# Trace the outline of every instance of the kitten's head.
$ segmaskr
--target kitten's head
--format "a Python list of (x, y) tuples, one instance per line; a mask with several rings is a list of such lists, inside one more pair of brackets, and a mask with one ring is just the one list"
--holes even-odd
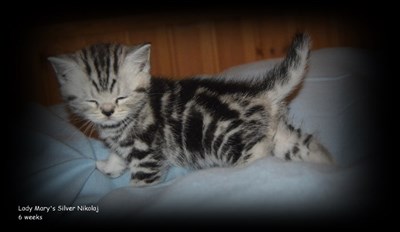
[(149, 85), (150, 81), (150, 63), (149, 59), (150, 55), (150, 44), (144, 44), (132, 47), (109, 44), (98, 44), (83, 49), (74, 53), (51, 57), (49, 59), (56, 73), (61, 89), (61, 94), (73, 112), (97, 124), (104, 125), (113, 125), (118, 123), (127, 118), (131, 112), (145, 96), (145, 92)]

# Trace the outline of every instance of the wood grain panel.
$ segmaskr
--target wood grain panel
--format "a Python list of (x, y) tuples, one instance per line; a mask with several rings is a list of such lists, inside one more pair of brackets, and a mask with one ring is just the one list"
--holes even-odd
[[(168, 67), (172, 65), (168, 61), (168, 57), (170, 56), (170, 52), (166, 49), (156, 49), (159, 47), (169, 47), (165, 45), (168, 42), (161, 40), (161, 38), (166, 39), (165, 30), (144, 29), (142, 30), (129, 31), (127, 40), (124, 44), (130, 45), (134, 45), (144, 43), (149, 43), (152, 45), (151, 50), (151, 69), (154, 74), (154, 70), (162, 70), (164, 65)], [(167, 54), (161, 54), (162, 52)], [(160, 62), (162, 60), (165, 62)], [(170, 71), (170, 69), (167, 70)]]
[(220, 69), (218, 61), (217, 41), (216, 38), (215, 27), (213, 22), (201, 22), (198, 26), (199, 33), (200, 47), (200, 52), (202, 59), (201, 61), (202, 65), (202, 73), (208, 74), (217, 73)]
[(286, 17), (268, 17), (266, 18), (261, 18), (259, 25), (258, 23), (260, 34), (260, 40), (263, 57), (262, 58), (264, 59), (280, 57), (284, 55), (290, 42), (289, 42), (294, 33), (289, 33), (289, 27), (288, 22)]
[(174, 60), (173, 60), (176, 65), (176, 77), (181, 77), (194, 75), (202, 72), (203, 71), (200, 41), (199, 29), (197, 24), (191, 24), (187, 25), (179, 25), (171, 27), (172, 50), (174, 55)]
[(244, 58), (245, 53), (243, 43), (243, 36), (240, 30), (240, 20), (234, 18), (233, 20), (227, 21), (216, 22), (215, 25), (216, 36), (219, 67), (223, 69), (236, 65), (241, 64), (245, 62), (245, 56)]
[(28, 99), (47, 105), (55, 104), (60, 102), (57, 80), (46, 57), (75, 51), (91, 44), (102, 42), (122, 43), (130, 45), (146, 42), (152, 43), (151, 64), (152, 62), (152, 75), (165, 76), (178, 79), (197, 74), (208, 74), (217, 73), (232, 66), (255, 61), (284, 56), (295, 32), (306, 31), (311, 35), (313, 42), (313, 49), (338, 46), (371, 47), (368, 31), (365, 26), (359, 24), (358, 21), (332, 14), (309, 15), (304, 13), (291, 12), (291, 14), (256, 15), (226, 14), (163, 15), (157, 16), (151, 14), (110, 18), (89, 19), (45, 24), (32, 28), (31, 33), (24, 43), (26, 47), (23, 59), (24, 68), (23, 72), (28, 81), (32, 93), (27, 95)]

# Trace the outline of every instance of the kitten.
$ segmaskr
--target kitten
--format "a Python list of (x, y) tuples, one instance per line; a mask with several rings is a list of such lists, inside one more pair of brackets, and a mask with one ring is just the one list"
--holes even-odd
[(261, 78), (254, 78), (247, 81), (227, 81), (222, 77), (206, 78), (200, 76), (185, 80), (175, 81), (151, 77), (150, 73), (150, 44), (143, 44), (131, 47), (114, 44), (99, 44), (88, 47), (74, 53), (49, 58), (58, 77), (62, 95), (73, 112), (95, 124), (100, 136), (111, 150), (110, 157), (106, 160), (97, 161), (96, 166), (102, 172), (112, 177), (119, 177), (127, 168), (131, 173), (131, 184), (135, 186), (144, 186), (158, 183), (171, 165), (181, 166), (194, 169), (200, 169), (218, 166), (239, 166), (268, 155), (272, 155), (287, 160), (301, 160), (322, 163), (331, 163), (331, 158), (327, 150), (311, 135), (302, 133), (287, 122), (284, 100), (303, 79), (308, 63), (310, 40), (307, 35), (297, 34), (294, 39), (285, 59), (271, 70), (264, 73)]

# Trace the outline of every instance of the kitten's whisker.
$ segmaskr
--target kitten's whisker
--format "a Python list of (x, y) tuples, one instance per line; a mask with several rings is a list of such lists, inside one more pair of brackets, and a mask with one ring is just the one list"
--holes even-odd
[(87, 125), (91, 123), (91, 121), (90, 120), (86, 120), (86, 122), (77, 129), (80, 131), (82, 131)]
[(89, 137), (90, 139), (93, 132), (94, 130), (95, 132), (95, 124), (93, 123), (90, 124), (91, 129), (90, 130), (88, 138)]
[(76, 129), (72, 132), (74, 133), (70, 133), (72, 134), (67, 138), (70, 139), (71, 139), (75, 136), (80, 133), (82, 133), (82, 131), (81, 130), (84, 125), (87, 125), (88, 122), (86, 122), (86, 123), (80, 126), (79, 128), (75, 127)]
[(84, 131), (82, 132), (86, 135), (84, 136), (88, 136), (88, 134), (86, 133), (90, 132), (90, 130), (92, 127), (93, 123), (92, 122), (88, 120), (88, 123), (87, 123)]

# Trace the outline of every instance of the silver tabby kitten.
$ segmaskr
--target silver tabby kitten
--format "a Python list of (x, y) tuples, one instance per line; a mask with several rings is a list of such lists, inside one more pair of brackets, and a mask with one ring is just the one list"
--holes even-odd
[(101, 137), (112, 152), (107, 160), (97, 161), (97, 168), (102, 172), (112, 177), (119, 177), (127, 168), (131, 173), (131, 185), (142, 186), (159, 183), (170, 165), (181, 166), (194, 169), (200, 169), (218, 166), (239, 166), (268, 155), (272, 155), (287, 160), (300, 160), (324, 163), (331, 163), (330, 153), (310, 134), (302, 134), (300, 129), (295, 129), (286, 121), (286, 107), (283, 101), (288, 95), (303, 79), (308, 62), (310, 41), (306, 34), (296, 35), (285, 59), (271, 70), (264, 73), (261, 78), (255, 78), (248, 81), (228, 81), (219, 76), (213, 78), (197, 77), (178, 81), (174, 81), (151, 77), (150, 73), (150, 44), (143, 44), (132, 47), (114, 44), (99, 44), (88, 47), (74, 53), (49, 58), (56, 72), (61, 88), (62, 95), (74, 113), (94, 123)]

